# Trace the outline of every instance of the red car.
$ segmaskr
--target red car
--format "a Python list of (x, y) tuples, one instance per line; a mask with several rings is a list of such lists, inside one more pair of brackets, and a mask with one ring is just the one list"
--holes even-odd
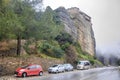
[(37, 75), (42, 76), (43, 74), (43, 70), (41, 66), (39, 65), (35, 65), (31, 64), (33, 65), (27, 65), (16, 69), (15, 74), (14, 72), (15, 76), (22, 77), (24, 77), (32, 75)]

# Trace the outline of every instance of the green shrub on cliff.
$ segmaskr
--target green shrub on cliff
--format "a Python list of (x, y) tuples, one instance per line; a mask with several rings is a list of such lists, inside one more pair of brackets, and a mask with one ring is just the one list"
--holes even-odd
[(45, 41), (44, 43), (43, 41), (41, 45), (39, 45), (39, 50), (43, 53), (49, 56), (57, 58), (62, 58), (64, 56), (64, 52), (59, 45), (60, 44), (56, 44), (56, 41), (48, 42), (50, 41)]

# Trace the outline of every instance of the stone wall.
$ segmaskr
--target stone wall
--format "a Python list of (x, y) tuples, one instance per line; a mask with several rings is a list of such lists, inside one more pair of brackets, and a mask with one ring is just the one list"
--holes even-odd
[(55, 64), (59, 64), (65, 62), (63, 60), (53, 59), (43, 58), (31, 56), (29, 57), (19, 58), (15, 57), (17, 58), (13, 57), (9, 57), (1, 58), (0, 56), (0, 76), (6, 75), (13, 74), (16, 69), (17, 68), (21, 66), (23, 66), (29, 64), (40, 64), (44, 70), (45, 72), (48, 68), (49, 67)]

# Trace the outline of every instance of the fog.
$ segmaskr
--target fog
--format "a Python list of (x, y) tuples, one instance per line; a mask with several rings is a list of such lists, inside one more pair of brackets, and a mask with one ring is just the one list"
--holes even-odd
[(114, 44), (116, 43), (112, 44), (111, 44), (103, 47), (102, 51), (100, 47), (99, 50), (97, 47), (96, 55), (97, 59), (101, 61), (103, 64), (108, 65), (120, 65), (120, 44), (118, 43)]

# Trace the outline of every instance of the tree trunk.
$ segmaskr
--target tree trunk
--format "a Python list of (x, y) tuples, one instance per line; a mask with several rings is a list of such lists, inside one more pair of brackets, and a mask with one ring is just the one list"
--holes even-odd
[(21, 50), (21, 38), (19, 34), (17, 37), (17, 56), (20, 56)]

